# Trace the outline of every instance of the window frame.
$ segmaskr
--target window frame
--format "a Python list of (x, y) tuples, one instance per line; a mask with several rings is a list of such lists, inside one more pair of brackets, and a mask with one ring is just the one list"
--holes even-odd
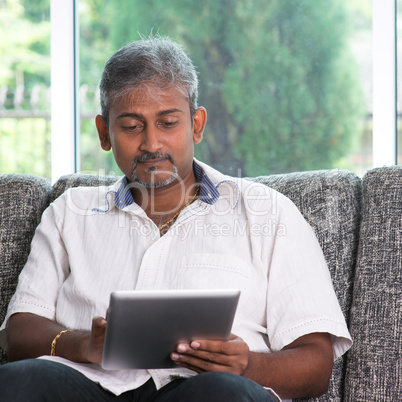
[(396, 30), (397, 16), (397, 9), (396, 0), (373, 0), (373, 110), (373, 167), (377, 167), (385, 165), (393, 165), (397, 164), (397, 34)]
[(80, 170), (79, 135), (79, 74), (79, 50), (78, 45), (79, 37), (78, 33), (79, 25), (77, 6), (77, 0), (51, 0), (51, 119), (51, 179), (53, 184), (61, 175), (74, 173)]

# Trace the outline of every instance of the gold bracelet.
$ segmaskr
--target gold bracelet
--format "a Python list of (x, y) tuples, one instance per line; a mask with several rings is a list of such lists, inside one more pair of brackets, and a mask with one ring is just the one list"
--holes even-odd
[(64, 333), (69, 332), (74, 330), (68, 329), (62, 331), (56, 335), (51, 344), (51, 349), (50, 356), (56, 356), (55, 351), (57, 341)]

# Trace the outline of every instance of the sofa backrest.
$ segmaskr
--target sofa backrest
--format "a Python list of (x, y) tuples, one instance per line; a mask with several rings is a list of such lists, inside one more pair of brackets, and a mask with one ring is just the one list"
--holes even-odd
[[(347, 321), (349, 321), (349, 314), (351, 305), (354, 273), (358, 245), (359, 225), (362, 199), (361, 188), (361, 179), (353, 173), (345, 170), (325, 170), (258, 177), (253, 180), (263, 183), (277, 190), (292, 200), (313, 228), (323, 250), (332, 278), (335, 290), (342, 309)], [(338, 401), (343, 400), (343, 386), (345, 371), (345, 357), (337, 360), (335, 364), (329, 390), (326, 394), (315, 400), (326, 401)]]
[(347, 362), (345, 401), (402, 401), (402, 166), (377, 168), (367, 173), (363, 179), (364, 203), (362, 214), (360, 237), (352, 304), (350, 328), (354, 344), (348, 355)]
[[(323, 249), (332, 277), (335, 289), (343, 311), (348, 320), (351, 300), (354, 266), (357, 249), (361, 200), (361, 180), (351, 172), (339, 170), (326, 170), (259, 177), (251, 179), (263, 183), (281, 192), (293, 201), (313, 228)], [(69, 187), (109, 185), (115, 182), (119, 178), (112, 176), (98, 176), (74, 174), (61, 177), (53, 187), (50, 199), (52, 201)], [(316, 400), (329, 400), (333, 401), (342, 400), (342, 384), (344, 380), (344, 363), (341, 358), (335, 366), (330, 388), (327, 394)], [(33, 199), (42, 199), (42, 202), (35, 213), (29, 212), (24, 205), (16, 205), (12, 213), (18, 213), (24, 209), (33, 215), (33, 229), (39, 221), (41, 213), (47, 204), (49, 188), (47, 184), (46, 189), (47, 198), (43, 198), (43, 194), (32, 195)], [(12, 274), (15, 279), (14, 287), (10, 292), (10, 298), (16, 283), (18, 274), (24, 263), (29, 250), (29, 245), (33, 232), (30, 237), (26, 237), (27, 241), (19, 246), (25, 256), (23, 260), (16, 263), (16, 272)], [(10, 197), (0, 205), (1, 212), (6, 211), (10, 202)], [(8, 231), (10, 226), (5, 226), (3, 230)], [(0, 292), (4, 293), (1, 283)], [(12, 184), (18, 188), (20, 184)], [(8, 304), (9, 297), (4, 304)]]
[[(46, 179), (30, 175), (8, 174), (0, 174), (0, 322), (3, 322), (6, 312), (8, 304), (15, 290), (17, 283), (19, 274), (27, 259), (30, 249), (30, 245), (35, 229), (41, 218), (42, 213), (49, 203), (51, 188), (50, 182)], [(6, 361), (6, 355), (3, 349), (0, 347), (0, 364)]]

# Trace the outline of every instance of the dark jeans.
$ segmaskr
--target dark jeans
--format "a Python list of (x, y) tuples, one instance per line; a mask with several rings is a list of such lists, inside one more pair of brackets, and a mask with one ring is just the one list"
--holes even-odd
[(87, 378), (79, 372), (65, 365), (55, 362), (39, 359), (30, 359), (7, 364), (0, 366), (0, 402), (31, 402), (48, 401), (52, 402), (75, 401), (91, 401), (95, 402), (108, 401), (140, 401), (171, 402), (190, 401), (199, 402), (203, 401), (210, 402), (241, 402), (245, 401), (254, 402), (271, 402), (276, 401), (269, 392), (256, 383), (243, 377), (231, 374), (210, 372), (197, 375), (188, 379), (177, 379), (157, 391), (152, 378), (139, 388), (135, 390), (129, 391), (117, 396), (105, 390), (97, 384)]

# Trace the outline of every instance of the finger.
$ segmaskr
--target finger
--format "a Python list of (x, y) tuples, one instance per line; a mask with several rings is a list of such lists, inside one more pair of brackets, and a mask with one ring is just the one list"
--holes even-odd
[(94, 317), (92, 321), (92, 336), (102, 336), (105, 332), (107, 321), (102, 317)]
[(183, 353), (191, 353), (194, 351), (207, 351), (217, 353), (230, 353), (230, 345), (223, 345), (229, 341), (202, 340), (195, 340), (188, 344), (179, 344), (176, 351)]
[(98, 326), (105, 327), (107, 322), (105, 318), (98, 316), (93, 318), (92, 323), (93, 326)]
[(248, 353), (249, 350), (248, 345), (240, 338), (236, 337), (231, 340), (227, 341), (201, 340), (196, 340), (191, 342), (190, 345), (186, 344), (179, 344), (176, 350), (180, 353), (192, 353), (195, 351), (204, 351), (226, 355), (238, 355)]
[(178, 356), (182, 357), (183, 355), (182, 361), (193, 361), (198, 360), (202, 361), (207, 362), (209, 367), (210, 363), (220, 365), (226, 366), (230, 366), (235, 365), (238, 359), (238, 355), (229, 355), (207, 351), (195, 351), (193, 350), (182, 354), (178, 353)]
[(172, 353), (171, 357), (174, 362), (182, 366), (190, 369), (199, 373), (206, 371), (225, 371), (227, 372), (232, 371), (231, 367), (223, 364), (219, 364), (219, 363), (213, 360), (212, 355), (209, 359), (202, 359), (196, 356), (190, 355), (183, 355)]

